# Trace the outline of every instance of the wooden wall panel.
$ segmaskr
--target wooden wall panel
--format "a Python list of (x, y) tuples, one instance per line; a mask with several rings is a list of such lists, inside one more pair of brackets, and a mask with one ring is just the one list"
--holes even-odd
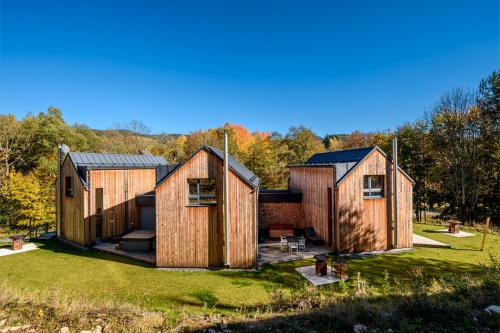
[[(320, 237), (326, 241), (330, 239), (333, 243), (333, 235), (329, 235), (328, 216), (328, 188), (334, 188), (335, 170), (333, 166), (323, 167), (317, 166), (315, 167), (290, 167), (289, 189), (293, 191), (302, 191), (302, 201), (303, 209), (302, 226), (312, 226)], [(333, 232), (333, 225), (331, 229)]]
[[(95, 169), (90, 171), (90, 209), (92, 225), (92, 241), (94, 241), (96, 232), (95, 217), (96, 212), (95, 203), (95, 190), (98, 188), (103, 188), (103, 223), (102, 239), (105, 240), (115, 236), (119, 236), (129, 231), (140, 229), (139, 216), (139, 208), (135, 203), (135, 197), (139, 194), (145, 193), (153, 190), (156, 184), (156, 169)], [(124, 213), (127, 208), (128, 214)]]
[[(62, 168), (62, 174), (61, 205), (62, 214), (61, 225), (61, 235), (63, 239), (80, 246), (86, 246), (88, 241), (86, 238), (85, 227), (85, 222), (84, 218), (86, 217), (85, 210), (86, 191), (73, 165), (68, 158), (66, 158)], [(74, 196), (72, 197), (65, 195), (64, 181), (66, 176), (72, 177), (73, 181)]]
[[(393, 163), (378, 151), (374, 151), (341, 183), (338, 190), (339, 194), (338, 204), (340, 251), (345, 252), (358, 252), (380, 250), (391, 249), (394, 229), (393, 218), (393, 194), (392, 190), (393, 178)], [(400, 171), (398, 177), (398, 222), (398, 248), (412, 247), (412, 235), (413, 231), (412, 222), (412, 182)], [(363, 179), (364, 175), (385, 175), (385, 193), (384, 198), (376, 198), (364, 199), (363, 194)]]
[[(156, 189), (156, 210), (157, 260), (157, 267), (221, 267), (224, 263), (223, 189), (223, 161), (218, 157), (205, 150), (201, 150)], [(230, 248), (231, 268), (245, 268), (254, 267), (256, 262), (256, 204), (257, 194), (251, 191), (250, 187), (232, 171), (229, 178), (230, 196)], [(188, 206), (188, 178), (216, 178), (217, 184), (217, 205), (209, 206)]]
[(156, 203), (157, 267), (200, 267), (223, 266), (223, 235), (222, 216), (217, 206), (208, 206), (192, 207), (188, 206), (188, 178), (217, 178), (217, 202), (221, 203), (223, 199), (222, 194), (222, 180), (221, 176), (222, 160), (204, 150), (193, 157), (156, 189)]
[(384, 250), (388, 248), (387, 239), (387, 211), (386, 204), (387, 192), (383, 198), (375, 198), (365, 199), (363, 195), (363, 175), (384, 175), (386, 183), (385, 187), (387, 191), (387, 185), (386, 166), (387, 160), (384, 155), (377, 151), (375, 151), (368, 156), (357, 168), (342, 181), (338, 188), (339, 196), (338, 208), (340, 251), (348, 253), (380, 250)]

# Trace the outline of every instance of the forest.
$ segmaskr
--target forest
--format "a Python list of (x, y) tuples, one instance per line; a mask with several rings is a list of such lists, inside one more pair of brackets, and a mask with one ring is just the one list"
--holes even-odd
[(388, 154), (392, 155), (391, 140), (395, 135), (398, 140), (399, 165), (414, 179), (414, 206), (417, 222), (426, 218), (424, 213), (430, 210), (439, 212), (441, 218), (456, 218), (465, 223), (481, 222), (489, 215), (494, 225), (499, 226), (500, 181), (499, 176), (500, 146), (500, 71), (496, 71), (483, 79), (475, 90), (455, 88), (447, 92), (416, 121), (403, 124), (396, 129), (367, 133), (356, 131), (349, 134), (329, 134), (321, 137), (305, 126), (291, 127), (287, 133), (250, 131), (242, 125), (227, 123), (217, 128), (203, 129), (186, 134), (153, 134), (146, 124), (140, 120), (114, 124), (109, 130), (94, 130), (83, 124), (68, 124), (64, 119), (62, 111), (55, 107), (35, 115), (30, 113), (20, 120), (11, 114), (0, 114), (0, 227), (16, 230), (31, 230), (55, 224), (55, 185), (57, 173), (57, 150), (59, 144), (67, 144), (72, 151), (163, 155), (170, 163), (180, 163), (204, 143), (222, 148), (224, 130), (228, 130), (230, 142), (229, 149), (232, 154), (260, 177), (262, 189), (284, 189), (287, 184), (287, 165), (303, 162), (313, 154), (319, 152), (377, 145)]

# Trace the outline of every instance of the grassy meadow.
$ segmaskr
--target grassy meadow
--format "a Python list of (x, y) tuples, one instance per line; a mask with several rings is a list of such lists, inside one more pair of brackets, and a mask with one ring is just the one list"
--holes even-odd
[(236, 272), (228, 271), (169, 271), (159, 270), (147, 264), (109, 254), (81, 250), (53, 241), (37, 243), (39, 250), (8, 256), (0, 257), (0, 283), (11, 291), (43, 297), (48, 293), (56, 293), (72, 299), (84, 298), (96, 304), (105, 304), (109, 303), (130, 305), (142, 311), (161, 313), (165, 317), (166, 327), (178, 325), (187, 316), (198, 315), (202, 316), (253, 317), (276, 302), (277, 292), (289, 295), (305, 289), (311, 294), (320, 294), (322, 298), (332, 297), (358, 287), (354, 278), (360, 272), (364, 285), (372, 295), (389, 297), (391, 293), (387, 288), (388, 283), (403, 286), (413, 284), (412, 276), (407, 273), (417, 266), (422, 266), (429, 278), (441, 278), (451, 274), (479, 274), (490, 255), (500, 256), (500, 236), (488, 234), (485, 251), (480, 251), (482, 234), (472, 231), (476, 236), (459, 238), (435, 232), (444, 227), (425, 224), (415, 224), (413, 232), (451, 245), (450, 249), (430, 248), (416, 248), (413, 252), (349, 259), (351, 282), (312, 289), (293, 268), (312, 263), (308, 260), (266, 266), (257, 271)]

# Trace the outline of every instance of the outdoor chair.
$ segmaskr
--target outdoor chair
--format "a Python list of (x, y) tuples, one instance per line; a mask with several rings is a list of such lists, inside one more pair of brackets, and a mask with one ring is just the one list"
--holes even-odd
[(298, 240), (298, 251), (302, 251), (306, 252), (307, 251), (306, 244), (306, 239), (303, 237), (299, 237)]
[(290, 242), (292, 243), (288, 243), (288, 247), (291, 254), (293, 254), (293, 250), (295, 250), (298, 255), (299, 249), (298, 242)]
[(280, 249), (283, 250), (287, 248), (288, 244), (286, 237), (282, 236), (280, 236)]
[(305, 237), (312, 243), (316, 245), (323, 245), (324, 243), (324, 242), (315, 232), (314, 228), (312, 227), (306, 227), (305, 230)]

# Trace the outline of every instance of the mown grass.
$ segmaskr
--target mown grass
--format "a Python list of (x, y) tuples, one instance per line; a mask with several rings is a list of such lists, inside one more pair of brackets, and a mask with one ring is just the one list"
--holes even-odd
[[(71, 297), (85, 296), (92, 300), (132, 304), (146, 311), (159, 311), (165, 313), (167, 317), (174, 321), (189, 313), (202, 314), (220, 313), (226, 315), (235, 315), (248, 314), (269, 304), (276, 289), (290, 290), (306, 284), (304, 279), (293, 269), (313, 262), (309, 260), (267, 266), (256, 272), (206, 271), (187, 272), (183, 271), (161, 271), (149, 265), (124, 258), (92, 251), (84, 251), (53, 241), (38, 243), (40, 250), (33, 251), (0, 258), (0, 280), (16, 290), (38, 293), (54, 288)], [(418, 248), (412, 252), (354, 259), (350, 259), (350, 274), (353, 278), (359, 271), (364, 280), (373, 288), (375, 294), (384, 295), (384, 273), (403, 284), (409, 283), (407, 271), (416, 266), (422, 266), (430, 276), (441, 276), (452, 273), (474, 273), (480, 270), (480, 264), (486, 262), (490, 251), (500, 256), (500, 235), (488, 235), (485, 252), (479, 251), (482, 236), (476, 232), (476, 236), (464, 238), (457, 238), (435, 232), (440, 226), (414, 224), (415, 233), (450, 244), (452, 249)], [(317, 288), (322, 294), (333, 295), (343, 289), (336, 285)]]

